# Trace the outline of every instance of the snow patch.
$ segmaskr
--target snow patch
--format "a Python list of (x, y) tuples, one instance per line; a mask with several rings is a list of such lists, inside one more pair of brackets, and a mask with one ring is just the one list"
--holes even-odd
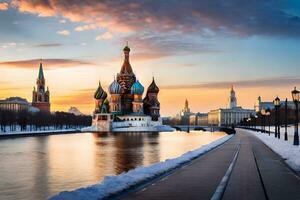
[(153, 179), (171, 170), (181, 166), (186, 163), (204, 154), (210, 150), (220, 145), (230, 139), (234, 135), (227, 135), (209, 144), (203, 146), (197, 149), (186, 153), (177, 158), (171, 159), (151, 165), (147, 167), (140, 167), (121, 174), (116, 176), (106, 176), (102, 181), (97, 184), (89, 186), (84, 188), (80, 188), (73, 191), (65, 191), (58, 194), (50, 198), (52, 200), (83, 200), (87, 199), (92, 200), (97, 200), (105, 198), (123, 191), (139, 184), (144, 183)]

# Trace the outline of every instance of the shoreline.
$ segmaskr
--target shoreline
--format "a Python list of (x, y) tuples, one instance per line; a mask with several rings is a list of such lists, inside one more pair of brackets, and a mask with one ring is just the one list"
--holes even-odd
[(64, 129), (60, 130), (53, 130), (37, 131), (33, 131), (15, 132), (0, 132), (0, 139), (5, 139), (14, 138), (25, 137), (42, 136), (55, 135), (64, 134), (81, 133), (82, 133), (81, 129)]

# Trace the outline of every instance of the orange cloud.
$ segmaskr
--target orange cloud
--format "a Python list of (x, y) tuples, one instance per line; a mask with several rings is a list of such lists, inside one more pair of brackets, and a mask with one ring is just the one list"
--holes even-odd
[[(93, 63), (86, 61), (77, 60), (67, 59), (43, 59), (43, 63), (46, 68), (50, 68), (67, 67), (77, 67), (81, 65), (93, 65)], [(35, 68), (39, 65), (40, 61), (39, 59), (34, 59), (32, 60), (26, 60), (12, 61), (0, 62), (0, 67), (5, 67), (24, 68), (32, 68), (37, 69)]]
[(80, 111), (87, 114), (91, 114), (94, 108), (94, 101), (93, 97), (95, 90), (91, 89), (87, 89), (83, 90), (80, 90), (67, 94), (63, 96), (54, 96), (51, 100), (53, 110), (61, 110), (66, 111), (72, 106), (73, 106), (77, 107)]
[(1, 3), (0, 4), (0, 10), (7, 10), (8, 8), (8, 3), (4, 2), (3, 2)]

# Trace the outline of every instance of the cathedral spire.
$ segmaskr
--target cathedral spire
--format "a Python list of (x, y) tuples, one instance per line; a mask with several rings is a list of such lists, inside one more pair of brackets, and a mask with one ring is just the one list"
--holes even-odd
[(45, 79), (44, 78), (43, 67), (42, 63), (42, 59), (41, 58), (39, 69), (38, 79), (41, 80)]
[(185, 109), (188, 109), (189, 108), (188, 101), (186, 98), (185, 103)]
[(128, 41), (126, 44), (126, 45), (123, 50), (124, 54), (124, 60), (121, 70), (121, 75), (122, 73), (125, 74), (123, 73), (129, 74), (133, 74), (133, 71), (129, 61), (129, 57), (130, 49), (128, 45)]

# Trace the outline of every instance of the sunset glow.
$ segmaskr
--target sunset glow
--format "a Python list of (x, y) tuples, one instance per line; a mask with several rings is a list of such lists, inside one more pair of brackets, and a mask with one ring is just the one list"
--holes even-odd
[[(100, 80), (106, 90), (123, 63), (123, 48), (128, 40), (131, 51), (131, 65), (138, 79), (147, 87), (150, 83), (153, 75), (161, 90), (159, 94), (162, 116), (176, 114), (183, 106), (185, 99), (189, 99), (191, 109), (195, 112), (206, 112), (212, 109), (226, 106), (227, 98), (231, 84), (235, 85), (239, 105), (252, 109), (256, 99), (260, 94), (263, 99), (271, 101), (276, 93), (283, 99), (290, 96), (291, 89), (299, 84), (300, 20), (300, 5), (298, 1), (290, 1), (282, 4), (257, 2), (253, 4), (249, 2), (237, 1), (229, 3), (225, 9), (221, 3), (214, 5), (197, 3), (197, 1), (177, 2), (169, 9), (165, 3), (157, 1), (153, 6), (145, 2), (134, 1), (127, 4), (117, 1), (98, 2), (93, 0), (81, 1), (73, 1), (72, 6), (67, 2), (52, 0), (47, 1), (14, 0), (0, 2), (0, 100), (12, 96), (21, 96), (31, 101), (32, 89), (36, 81), (40, 59), (42, 58), (46, 82), (51, 92), (51, 110), (67, 110), (74, 105), (81, 111), (88, 114), (92, 113), (94, 108), (93, 94)], [(229, 10), (236, 10), (234, 18), (228, 14)], [(224, 9), (219, 14), (219, 7)], [(274, 21), (280, 22), (277, 26)]]

